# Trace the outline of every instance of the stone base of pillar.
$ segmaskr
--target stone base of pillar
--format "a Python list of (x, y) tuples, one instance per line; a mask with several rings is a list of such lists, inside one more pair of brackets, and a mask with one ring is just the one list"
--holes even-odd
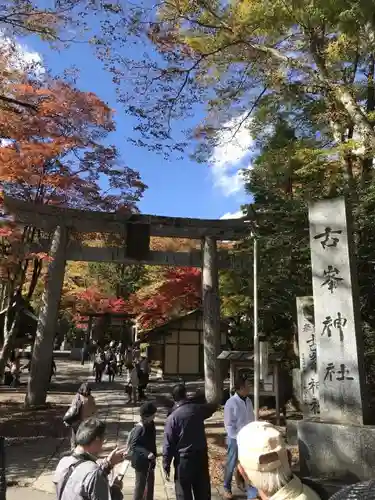
[(297, 446), (298, 444), (298, 424), (300, 420), (290, 419), (288, 418), (286, 422), (286, 440), (289, 445), (293, 446)]
[(300, 466), (301, 475), (318, 478), (335, 478), (350, 482), (374, 479), (375, 465), (375, 426), (360, 426), (329, 423), (305, 419), (298, 422), (298, 439)]

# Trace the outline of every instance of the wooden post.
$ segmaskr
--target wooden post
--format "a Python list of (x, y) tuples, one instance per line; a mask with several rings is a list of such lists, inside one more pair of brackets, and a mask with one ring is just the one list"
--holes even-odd
[(203, 241), (203, 260), (202, 280), (203, 292), (202, 296), (203, 300), (203, 338), (204, 360), (205, 390), (205, 395), (208, 402), (217, 403), (221, 400), (222, 393), (221, 380), (221, 373), (217, 358), (220, 352), (220, 308), (218, 284), (217, 249), (216, 239), (211, 237), (205, 237)]
[[(274, 366), (274, 371), (273, 369), (274, 375), (273, 374), (274, 382), (275, 400), (276, 412), (276, 424), (280, 426), (280, 397), (279, 376), (279, 366), (277, 361)], [(286, 416), (285, 414), (285, 418), (286, 420)]]
[(66, 252), (68, 240), (68, 229), (64, 226), (58, 226), (55, 230), (52, 241), (50, 253), (51, 261), (49, 264), (45, 288), (42, 298), (42, 304), (39, 316), (31, 363), (31, 371), (28, 384), (28, 389), (25, 402), (27, 406), (34, 406), (45, 405), (50, 377), (50, 369), (52, 361), (54, 338), (55, 338), (59, 306), (64, 277), (66, 258)]
[(230, 392), (233, 388), (234, 390), (235, 380), (235, 366), (234, 362), (230, 362)]

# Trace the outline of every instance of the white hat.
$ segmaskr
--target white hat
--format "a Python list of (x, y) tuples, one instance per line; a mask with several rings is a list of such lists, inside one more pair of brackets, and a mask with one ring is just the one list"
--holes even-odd
[(238, 458), (240, 463), (245, 470), (261, 471), (263, 472), (275, 470), (282, 466), (289, 466), (288, 455), (286, 445), (282, 435), (278, 429), (270, 423), (257, 421), (248, 424), (240, 430), (237, 437), (238, 451)]

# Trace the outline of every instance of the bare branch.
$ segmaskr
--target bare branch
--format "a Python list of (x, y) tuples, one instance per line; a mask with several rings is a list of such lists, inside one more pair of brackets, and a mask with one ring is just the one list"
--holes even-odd
[(32, 104), (23, 102), (16, 99), (10, 98), (3, 95), (0, 95), (0, 101), (2, 101), (6, 102), (10, 104), (14, 104), (22, 107), (30, 109), (36, 112), (38, 110), (37, 106), (33, 105)]

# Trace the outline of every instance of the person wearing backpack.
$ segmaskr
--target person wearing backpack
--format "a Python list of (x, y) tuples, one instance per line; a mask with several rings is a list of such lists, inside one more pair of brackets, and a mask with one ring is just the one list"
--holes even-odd
[(95, 355), (94, 365), (95, 381), (96, 383), (100, 383), (102, 380), (102, 376), (105, 369), (105, 357), (104, 353), (100, 347), (99, 347)]
[(112, 348), (109, 348), (109, 349), (106, 353), (105, 359), (106, 363), (106, 372), (108, 376), (108, 380), (109, 382), (113, 382), (116, 374), (117, 372), (117, 365), (116, 356)]
[(73, 399), (71, 404), (63, 419), (65, 425), (71, 428), (71, 449), (73, 450), (76, 445), (76, 432), (81, 422), (95, 415), (97, 410), (95, 400), (91, 393), (91, 388), (88, 383), (82, 383)]
[(157, 409), (155, 405), (149, 401), (140, 406), (140, 422), (135, 425), (130, 434), (128, 440), (127, 454), (132, 466), (135, 470), (135, 484), (133, 500), (153, 500), (154, 496), (154, 488), (156, 457), (156, 432), (154, 420)]
[(57, 500), (117, 500), (122, 498), (121, 485), (115, 482), (111, 488), (108, 478), (108, 476), (115, 466), (123, 461), (125, 457), (125, 449), (115, 448), (101, 464), (97, 463), (97, 457), (101, 454), (103, 447), (105, 432), (105, 423), (95, 418), (89, 418), (81, 423), (77, 430), (76, 437), (77, 445), (72, 454), (61, 459), (57, 466), (53, 480), (56, 490)]

